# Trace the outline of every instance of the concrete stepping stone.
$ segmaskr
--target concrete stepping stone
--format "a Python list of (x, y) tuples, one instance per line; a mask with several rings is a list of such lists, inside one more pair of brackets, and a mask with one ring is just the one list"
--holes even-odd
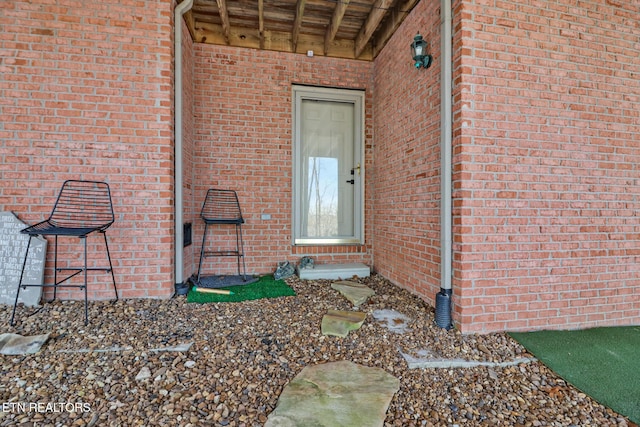
[[(409, 369), (433, 369), (472, 368), (482, 366), (491, 368), (496, 367), (503, 368), (501, 367), (515, 366), (526, 363), (531, 363), (537, 360), (534, 358), (516, 358), (512, 360), (503, 362), (496, 362), (472, 360), (466, 360), (458, 358), (450, 359), (444, 358), (429, 349), (420, 349), (413, 353), (406, 353), (399, 349), (400, 353), (405, 360)], [(490, 377), (495, 376), (495, 372), (489, 371)]]
[(342, 337), (346, 337), (350, 331), (359, 329), (362, 325), (366, 317), (366, 313), (347, 311), (330, 310), (323, 317), (321, 325), (321, 330), (323, 335), (330, 335)]
[[(117, 345), (98, 349), (89, 348), (73, 349), (62, 349), (58, 350), (58, 353), (97, 353), (120, 352), (132, 351), (135, 349), (131, 346), (122, 346)], [(152, 348), (147, 351), (154, 352), (185, 352), (189, 351), (194, 342), (188, 342), (166, 347)]]
[(405, 333), (408, 329), (408, 325), (411, 320), (409, 317), (395, 310), (389, 309), (382, 310), (376, 310), (373, 312), (373, 316), (376, 320), (390, 331), (399, 334)]
[(354, 305), (354, 307), (359, 307), (363, 303), (371, 296), (375, 295), (375, 291), (365, 285), (352, 281), (339, 281), (331, 284), (332, 288), (338, 291)]
[(279, 398), (277, 406), (268, 417), (265, 427), (382, 427), (390, 402), (399, 388), (399, 380), (382, 369), (363, 366), (347, 361), (340, 361), (305, 367), (284, 389)]
[(0, 354), (7, 355), (20, 355), (37, 353), (49, 338), (50, 334), (49, 333), (40, 335), (28, 336), (23, 336), (18, 334), (4, 333), (0, 335)]

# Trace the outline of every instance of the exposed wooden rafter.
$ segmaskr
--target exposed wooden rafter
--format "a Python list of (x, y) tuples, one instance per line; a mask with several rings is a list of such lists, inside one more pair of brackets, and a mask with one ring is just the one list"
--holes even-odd
[(377, 0), (373, 6), (373, 7), (358, 35), (355, 42), (355, 58), (359, 57), (369, 41), (374, 32), (375, 31), (387, 12), (387, 10), (393, 2), (393, 0)]
[(264, 0), (258, 0), (258, 9), (259, 31), (259, 43), (260, 49), (264, 49)]
[(231, 30), (227, 8), (226, 0), (216, 0), (218, 6), (220, 17), (222, 24), (223, 33), (226, 44), (229, 44), (230, 30)]
[(381, 24), (373, 43), (373, 56), (375, 57), (382, 49), (409, 13), (420, 0), (405, 0), (396, 4), (388, 14), (388, 18), (382, 26)]
[(324, 54), (328, 56), (329, 49), (335, 37), (340, 26), (345, 13), (349, 4), (349, 0), (343, 0), (338, 2), (335, 9), (330, 22), (325, 33), (324, 46)]
[(306, 0), (297, 0), (297, 2), (294, 21), (292, 29), (292, 35), (291, 39), (292, 45), (292, 52), (296, 52), (297, 48), (298, 40), (302, 23), (302, 18), (303, 18)]

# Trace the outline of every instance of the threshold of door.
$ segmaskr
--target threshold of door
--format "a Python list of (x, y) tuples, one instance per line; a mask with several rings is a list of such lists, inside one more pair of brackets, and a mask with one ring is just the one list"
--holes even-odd
[(366, 265), (362, 263), (346, 263), (344, 264), (325, 264), (315, 265), (314, 268), (305, 268), (303, 269), (297, 268), (297, 273), (300, 278), (305, 280), (326, 279), (332, 280), (349, 279), (354, 276), (361, 277), (370, 277), (370, 268)]

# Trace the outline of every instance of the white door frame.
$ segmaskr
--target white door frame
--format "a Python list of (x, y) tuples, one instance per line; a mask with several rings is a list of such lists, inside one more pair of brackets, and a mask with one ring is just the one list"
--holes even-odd
[[(338, 89), (293, 85), (293, 116), (292, 120), (293, 128), (293, 181), (292, 204), (293, 229), (292, 238), (294, 245), (325, 245), (348, 244), (364, 244), (364, 184), (365, 180), (364, 159), (364, 100), (365, 92), (362, 90)], [(301, 238), (301, 215), (302, 209), (299, 195), (302, 194), (301, 183), (301, 161), (300, 144), (301, 128), (300, 107), (303, 99), (349, 103), (354, 105), (354, 157), (361, 168), (355, 173), (356, 179), (354, 186), (354, 236), (335, 238)]]

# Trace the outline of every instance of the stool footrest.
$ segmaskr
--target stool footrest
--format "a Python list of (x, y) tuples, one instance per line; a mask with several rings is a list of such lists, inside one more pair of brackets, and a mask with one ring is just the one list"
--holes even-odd
[(203, 255), (205, 257), (222, 257), (229, 256), (240, 257), (244, 256), (243, 254), (237, 251), (233, 251), (229, 250), (230, 251), (205, 251)]

